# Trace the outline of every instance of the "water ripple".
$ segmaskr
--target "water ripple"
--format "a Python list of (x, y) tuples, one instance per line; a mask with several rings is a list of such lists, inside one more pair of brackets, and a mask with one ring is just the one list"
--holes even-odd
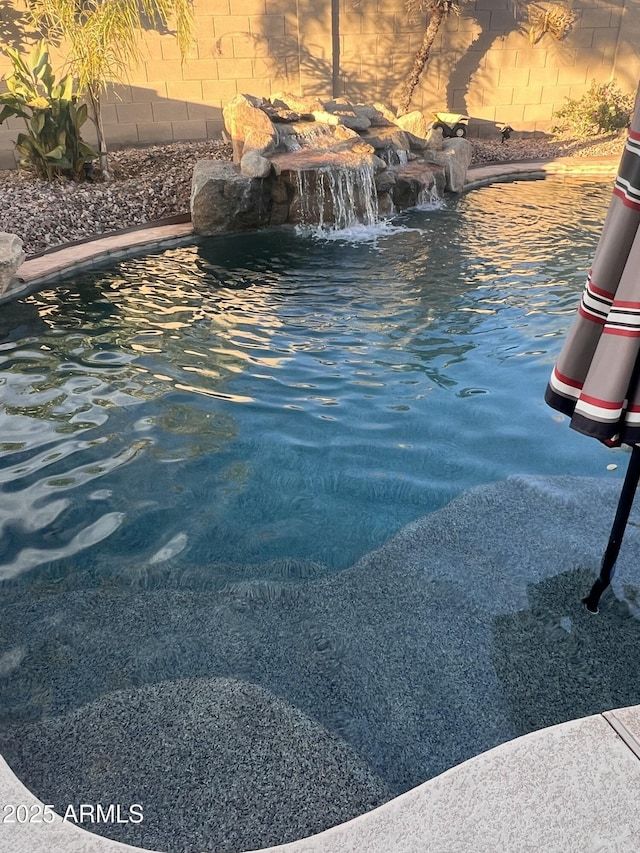
[(318, 240), (285, 229), (218, 239), (119, 264), (114, 270), (84, 277), (21, 301), (7, 313), (0, 335), (1, 386), (0, 501), (5, 542), (0, 560), (7, 578), (44, 563), (64, 571), (100, 571), (131, 559), (183, 573), (199, 563), (221, 565), (288, 559), (317, 562), (339, 570), (413, 518), (439, 506), (466, 487), (521, 471), (601, 473), (607, 456), (570, 440), (541, 400), (548, 372), (572, 317), (608, 202), (608, 186), (528, 183), (523, 206), (521, 185), (501, 185), (473, 192), (437, 210), (412, 211), (366, 235), (362, 230)]

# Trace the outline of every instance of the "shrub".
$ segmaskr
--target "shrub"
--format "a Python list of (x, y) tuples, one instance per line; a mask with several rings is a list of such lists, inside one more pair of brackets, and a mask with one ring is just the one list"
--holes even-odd
[(622, 94), (614, 82), (599, 84), (593, 79), (590, 88), (580, 100), (565, 98), (566, 103), (552, 115), (552, 120), (556, 120), (551, 128), (552, 132), (569, 132), (577, 137), (585, 137), (617, 131), (629, 125), (634, 102), (632, 96)]
[(23, 168), (33, 171), (41, 178), (50, 180), (57, 176), (62, 175), (78, 179), (83, 177), (85, 164), (97, 156), (93, 149), (82, 140), (81, 128), (87, 119), (87, 108), (85, 104), (78, 105), (73, 89), (73, 79), (69, 75), (56, 83), (45, 42), (41, 41), (24, 61), (15, 50), (8, 48), (6, 52), (12, 62), (13, 72), (6, 80), (8, 91), (0, 95), (0, 123), (13, 116), (23, 118), (28, 132), (18, 134), (15, 144), (16, 149), (21, 156), (19, 163)]

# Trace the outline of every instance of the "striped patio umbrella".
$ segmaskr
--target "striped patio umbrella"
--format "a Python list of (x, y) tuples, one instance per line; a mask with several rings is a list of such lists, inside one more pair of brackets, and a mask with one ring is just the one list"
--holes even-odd
[(545, 394), (545, 401), (552, 407), (569, 416), (571, 428), (598, 439), (610, 446), (631, 445), (633, 449), (610, 537), (598, 578), (585, 602), (590, 611), (597, 612), (600, 596), (609, 584), (640, 476), (640, 282), (640, 92), (639, 88), (633, 118), (615, 182), (613, 194), (591, 268), (588, 274), (577, 315), (553, 370)]

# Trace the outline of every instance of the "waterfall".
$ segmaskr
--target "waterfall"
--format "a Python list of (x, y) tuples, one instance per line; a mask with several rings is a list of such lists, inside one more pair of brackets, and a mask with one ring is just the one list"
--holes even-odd
[(435, 181), (430, 187), (426, 187), (421, 190), (418, 197), (417, 204), (418, 207), (424, 206), (432, 208), (431, 207), (439, 206), (443, 203), (443, 199), (439, 196)]
[(373, 227), (378, 221), (378, 202), (373, 167), (368, 164), (362, 164), (356, 167), (323, 167), (310, 171), (296, 171), (296, 186), (299, 199), (301, 224), (317, 226), (322, 229), (342, 230), (360, 224)]
[(407, 165), (409, 161), (409, 151), (392, 147), (385, 149), (382, 153), (382, 157), (388, 166)]

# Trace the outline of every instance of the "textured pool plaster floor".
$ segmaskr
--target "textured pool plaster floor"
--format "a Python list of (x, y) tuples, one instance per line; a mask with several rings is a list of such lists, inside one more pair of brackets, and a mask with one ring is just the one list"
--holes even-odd
[[(11, 724), (2, 730), (0, 748), (22, 781), (46, 803), (133, 802), (144, 797), (144, 824), (108, 827), (121, 841), (156, 850), (245, 850), (309, 834), (349, 818), (467, 757), (531, 729), (628, 703), (636, 683), (639, 630), (636, 618), (638, 538), (635, 525), (630, 526), (616, 577), (616, 598), (609, 593), (600, 616), (589, 616), (579, 602), (598, 567), (620, 483), (566, 478), (514, 478), (464, 495), (444, 509), (408, 526), (386, 545), (340, 575), (300, 586), (269, 577), (248, 589), (238, 585), (223, 602), (218, 591), (149, 588), (138, 595), (52, 592), (18, 610), (14, 644), (2, 661)], [(637, 708), (566, 724), (507, 743), (306, 844), (291, 843), (285, 849), (322, 851), (640, 850), (636, 817), (637, 757), (609, 724), (621, 720), (632, 734), (640, 734)], [(118, 843), (90, 836), (68, 823), (43, 826), (2, 824), (0, 851), (122, 850)], [(11, 717), (40, 675), (53, 673), (48, 696), (34, 699), (32, 724)], [(30, 802), (28, 793), (7, 768), (0, 765), (0, 796), (3, 803)], [(27, 287), (76, 263), (96, 263), (83, 247), (68, 247), (64, 266), (25, 275)], [(241, 629), (255, 651), (255, 666), (231, 677)], [(510, 165), (473, 172), (470, 186), (527, 173)], [(105, 661), (90, 674), (71, 650), (82, 636), (88, 660)], [(83, 682), (82, 707), (68, 708), (69, 685)], [(178, 233), (164, 232), (160, 240), (189, 237), (190, 225)], [(146, 249), (145, 241), (134, 235), (126, 251)], [(529, 583), (509, 580), (514, 563)], [(112, 618), (116, 626), (110, 635), (97, 627)], [(26, 672), (21, 660), (38, 661)], [(48, 714), (38, 721), (40, 701)]]
[[(159, 851), (245, 851), (306, 836), (348, 819), (478, 753), (532, 729), (626, 705), (637, 693), (640, 623), (634, 615), (638, 595), (639, 513), (634, 512), (616, 576), (615, 596), (609, 592), (597, 617), (580, 603), (596, 571), (619, 490), (618, 479), (515, 477), (466, 492), (443, 509), (411, 523), (383, 546), (336, 576), (299, 583), (265, 581), (226, 590), (148, 588), (137, 591), (106, 587), (69, 592), (45, 589), (10, 603), (5, 629), (15, 644), (7, 651), (18, 664), (4, 676), (1, 751), (16, 775), (34, 793), (61, 812), (68, 803), (144, 803), (144, 823), (109, 826), (108, 834), (123, 842)], [(432, 849), (491, 849), (438, 846), (437, 806), (468, 816), (456, 831), (465, 835), (500, 789), (524, 816), (534, 801), (566, 815), (553, 824), (559, 834), (574, 811), (576, 791), (591, 805), (578, 812), (594, 832), (596, 790), (618, 803), (601, 829), (607, 839), (634, 832), (629, 796), (617, 790), (639, 782), (640, 763), (600, 716), (592, 723), (581, 721), (562, 733), (535, 734), (525, 747), (515, 741), (477, 763), (450, 772), (424, 790), (428, 823), (410, 832), (434, 833)], [(504, 832), (531, 826), (535, 817), (516, 818), (505, 813)], [(32, 687), (47, 678), (47, 714), (38, 720), (40, 695)], [(639, 849), (571, 845), (531, 846), (535, 850)], [(411, 849), (403, 822), (395, 846), (370, 849)], [(233, 679), (224, 674), (243, 651)], [(35, 721), (24, 722), (25, 703)], [(539, 830), (550, 832), (548, 815)], [(492, 849), (528, 849), (506, 844)]]
[[(635, 707), (562, 724), (518, 739), (455, 768), (367, 814), (308, 839), (268, 849), (264, 853), (484, 853), (610, 853), (636, 853), (640, 846), (637, 800), (640, 762), (628, 744), (636, 748), (640, 729), (640, 714)], [(57, 819), (51, 825), (19, 824), (3, 826), (0, 836), (0, 853), (133, 853), (142, 849), (90, 834), (74, 824)], [(37, 801), (0, 760), (0, 802), (23, 803), (37, 808)], [(625, 729), (626, 743), (615, 732), (613, 727)], [(215, 848), (207, 845), (206, 853), (213, 853)]]

